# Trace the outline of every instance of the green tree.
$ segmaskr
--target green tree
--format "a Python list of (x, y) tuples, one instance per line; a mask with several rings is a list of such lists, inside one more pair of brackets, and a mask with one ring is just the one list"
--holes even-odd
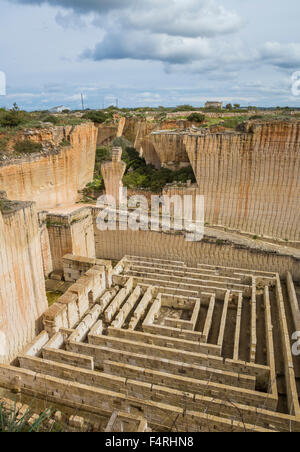
[(205, 120), (205, 115), (198, 113), (195, 112), (188, 116), (188, 121), (200, 123), (203, 123)]
[(0, 125), (6, 127), (16, 127), (22, 124), (27, 123), (25, 122), (29, 119), (29, 115), (26, 111), (21, 111), (16, 103), (14, 103), (13, 107), (11, 110), (7, 111), (6, 110), (0, 114)]

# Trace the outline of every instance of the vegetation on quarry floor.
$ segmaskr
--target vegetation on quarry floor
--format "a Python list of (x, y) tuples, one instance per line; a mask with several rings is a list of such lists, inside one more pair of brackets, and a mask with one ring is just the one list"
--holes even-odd
[(111, 150), (113, 146), (121, 146), (123, 150), (122, 159), (126, 164), (126, 171), (123, 180), (124, 186), (130, 189), (136, 189), (160, 193), (164, 187), (168, 184), (176, 182), (179, 184), (184, 184), (189, 180), (196, 182), (193, 170), (191, 166), (173, 171), (166, 168), (157, 169), (152, 165), (147, 165), (144, 159), (140, 157), (138, 153), (127, 140), (122, 137), (114, 140), (112, 146), (108, 147), (101, 147), (97, 149), (96, 156), (94, 179), (83, 191), (84, 201), (96, 200), (104, 189), (104, 182), (101, 173), (101, 167), (102, 163), (111, 159)]
[(55, 304), (58, 299), (62, 296), (62, 292), (48, 291), (46, 293), (48, 302), (48, 306), (50, 307), (54, 304)]
[(34, 414), (29, 407), (25, 412), (26, 413), (19, 412), (16, 402), (11, 409), (7, 408), (0, 400), (0, 432), (11, 432), (15, 433), (18, 432), (22, 433), (25, 432), (43, 432), (58, 431), (54, 423), (52, 429), (47, 426), (47, 422), (51, 416), (51, 410), (46, 410), (41, 414), (32, 422), (30, 420)]

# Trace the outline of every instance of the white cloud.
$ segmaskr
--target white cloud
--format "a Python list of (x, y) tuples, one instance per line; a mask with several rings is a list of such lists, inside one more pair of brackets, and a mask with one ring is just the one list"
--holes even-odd
[(214, 0), (169, 0), (167, 3), (160, 0), (152, 0), (150, 9), (146, 9), (142, 8), (138, 10), (129, 9), (126, 15), (120, 17), (120, 22), (130, 28), (146, 31), (153, 33), (165, 34), (173, 36), (178, 36), (194, 38), (201, 37), (210, 37), (222, 34), (232, 33), (241, 28), (243, 21), (237, 13), (226, 9)]
[(165, 2), (158, 0), (34, 0), (13, 0), (18, 3), (28, 4), (40, 4), (47, 3), (52, 6), (60, 6), (68, 10), (66, 13), (58, 12), (56, 16), (57, 23), (66, 28), (76, 26), (80, 29), (90, 22), (99, 28), (104, 36), (93, 49), (89, 49), (84, 53), (85, 57), (98, 61), (112, 59), (154, 60), (173, 65), (181, 65), (212, 58), (216, 53), (217, 44), (213, 40), (221, 36), (234, 33), (241, 29), (244, 21), (236, 12), (222, 6), (219, 0), (169, 0)]
[(260, 58), (267, 63), (280, 67), (285, 68), (300, 68), (300, 43), (292, 43), (282, 44), (278, 42), (267, 42), (261, 49), (260, 54)]

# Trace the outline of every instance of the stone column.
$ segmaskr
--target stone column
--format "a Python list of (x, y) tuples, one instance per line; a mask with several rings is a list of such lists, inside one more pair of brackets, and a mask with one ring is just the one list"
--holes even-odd
[(112, 161), (103, 163), (101, 167), (101, 172), (105, 183), (106, 195), (113, 196), (117, 203), (122, 202), (122, 187), (123, 189), (122, 179), (126, 169), (126, 164), (121, 161), (122, 153), (122, 147), (115, 147), (112, 151)]

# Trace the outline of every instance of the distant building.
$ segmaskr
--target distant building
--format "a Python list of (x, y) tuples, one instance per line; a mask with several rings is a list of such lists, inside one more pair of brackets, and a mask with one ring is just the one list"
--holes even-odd
[(205, 103), (205, 108), (209, 108), (222, 109), (223, 107), (223, 103), (221, 102), (213, 101), (209, 101)]
[(52, 113), (61, 113), (66, 110), (70, 111), (70, 108), (62, 105), (63, 106), (58, 106), (53, 108), (49, 110)]

